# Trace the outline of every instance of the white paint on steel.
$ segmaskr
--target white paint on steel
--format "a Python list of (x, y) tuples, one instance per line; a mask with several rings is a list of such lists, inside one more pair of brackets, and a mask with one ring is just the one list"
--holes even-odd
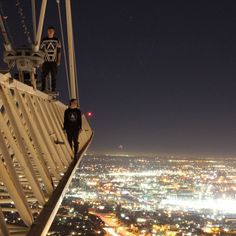
[(1, 178), (7, 189), (10, 196), (19, 212), (20, 216), (21, 215), (22, 219), (27, 226), (30, 226), (33, 222), (33, 217), (31, 213), (22, 189), (18, 176), (17, 176), (12, 163), (11, 157), (8, 151), (8, 149), (5, 142), (3, 137), (1, 133), (0, 138), (0, 151), (4, 158), (4, 161), (2, 158), (0, 161), (0, 174)]
[[(34, 129), (35, 129), (35, 133), (39, 147), (41, 151), (42, 157), (44, 157), (45, 163), (46, 163), (50, 166), (50, 170), (54, 176), (58, 178), (59, 177), (57, 171), (56, 173), (56, 168), (55, 164), (52, 159), (50, 153), (46, 144), (46, 140), (43, 137), (42, 133), (40, 132), (42, 128), (39, 121), (34, 108), (33, 107), (31, 103), (26, 103), (26, 95), (25, 95), (22, 94), (21, 96), (17, 90), (16, 93), (18, 102), (19, 100), (25, 107), (25, 113), (29, 118), (28, 122), (29, 121), (30, 123), (30, 120), (34, 120), (33, 130)], [(24, 96), (24, 100), (23, 97), (23, 95)]]
[(71, 98), (78, 98), (77, 95), (76, 91), (77, 91), (76, 87), (75, 76), (75, 67), (74, 56), (73, 33), (73, 29), (71, 13), (71, 4), (70, 0), (65, 0), (66, 6), (66, 10), (67, 28), (68, 45), (69, 63), (70, 81), (70, 92)]
[(39, 49), (41, 41), (41, 38), (43, 26), (45, 14), (47, 2), (47, 0), (42, 0), (40, 15), (39, 20), (36, 36), (35, 44), (33, 50), (37, 52)]
[[(2, 100), (4, 104), (4, 109), (5, 107), (8, 116), (11, 123), (11, 127), (13, 128), (16, 138), (19, 147), (25, 159), (28, 159), (28, 164), (30, 161), (29, 162), (30, 155), (29, 157), (28, 151), (25, 145), (25, 140), (28, 144), (31, 142), (27, 142), (29, 138), (27, 134), (23, 137), (21, 133), (25, 131), (23, 126), (18, 115), (15, 111), (14, 107), (5, 91), (6, 88), (5, 85), (0, 84), (0, 97)], [(28, 167), (31, 168), (32, 178), (33, 176), (32, 186), (31, 186), (33, 191), (34, 191), (36, 197), (40, 203), (40, 204), (44, 205), (45, 201), (44, 197), (42, 192), (38, 181), (34, 171), (33, 172), (32, 165)]]

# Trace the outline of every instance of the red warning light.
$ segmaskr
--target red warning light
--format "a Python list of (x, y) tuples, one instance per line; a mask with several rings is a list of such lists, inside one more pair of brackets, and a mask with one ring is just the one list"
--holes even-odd
[(89, 118), (90, 117), (92, 116), (92, 112), (88, 112), (87, 114)]

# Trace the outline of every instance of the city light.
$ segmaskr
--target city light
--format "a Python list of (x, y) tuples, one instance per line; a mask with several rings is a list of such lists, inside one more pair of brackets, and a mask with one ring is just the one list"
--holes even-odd
[(194, 210), (208, 209), (218, 211), (220, 211), (224, 213), (236, 213), (236, 199), (234, 200), (218, 199), (198, 200), (190, 200), (170, 199), (166, 199), (161, 201), (161, 206), (163, 207), (168, 206), (173, 207), (173, 209), (180, 207), (179, 209), (185, 210), (186, 211), (190, 210), (191, 212), (194, 208)]

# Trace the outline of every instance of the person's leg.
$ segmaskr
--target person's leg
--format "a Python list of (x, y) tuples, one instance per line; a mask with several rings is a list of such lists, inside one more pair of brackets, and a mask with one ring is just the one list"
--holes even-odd
[(74, 151), (74, 153), (76, 156), (79, 150), (77, 149), (79, 149), (78, 136), (78, 132), (74, 132), (73, 137)]
[(50, 67), (51, 75), (51, 83), (52, 89), (51, 87), (52, 91), (56, 91), (56, 78), (58, 67), (57, 69), (57, 64), (53, 62), (52, 64), (51, 62), (51, 69)]
[(48, 64), (47, 63), (43, 63), (42, 67), (41, 80), (41, 90), (44, 91), (45, 91), (46, 87), (46, 77), (49, 71), (48, 68)]
[(71, 132), (72, 131), (66, 130), (67, 136), (68, 141), (71, 148), (72, 148), (72, 143), (73, 137)]

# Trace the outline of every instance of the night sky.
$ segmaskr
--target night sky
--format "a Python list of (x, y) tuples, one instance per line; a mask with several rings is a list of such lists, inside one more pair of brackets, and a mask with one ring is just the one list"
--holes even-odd
[[(95, 132), (93, 143), (89, 150), (93, 152), (131, 153), (185, 155), (236, 156), (236, 2), (232, 0), (222, 1), (203, 1), (149, 0), (145, 1), (123, 0), (117, 1), (99, 0), (72, 0), (76, 54), (78, 66), (78, 79), (81, 108), (82, 112), (93, 111), (93, 116), (91, 122)], [(18, 36), (18, 31), (22, 31), (15, 21), (19, 19), (15, 8), (15, 1), (3, 1), (3, 7), (8, 19), (10, 31), (15, 42), (26, 38)], [(58, 29), (58, 36), (60, 37), (55, 0), (49, 0), (47, 13), (45, 21), (45, 30), (48, 25), (55, 25)], [(62, 101), (67, 103), (69, 95), (65, 92), (66, 84), (65, 70), (62, 62), (58, 77), (58, 88)], [(31, 1), (21, 1), (28, 18), (30, 18), (29, 6)], [(29, 31), (32, 27), (28, 23)]]

